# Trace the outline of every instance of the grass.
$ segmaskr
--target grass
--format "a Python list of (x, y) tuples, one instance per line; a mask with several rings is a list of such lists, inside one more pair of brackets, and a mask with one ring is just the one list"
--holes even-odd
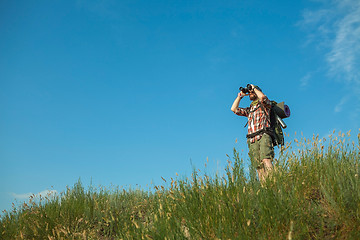
[(0, 239), (360, 239), (360, 182), (359, 178), (360, 162), (360, 133), (358, 137), (358, 143), (350, 142), (350, 132), (323, 139), (314, 136), (311, 140), (302, 138), (286, 144), (275, 162), (275, 170), (264, 184), (260, 184), (254, 175), (246, 176), (243, 162), (235, 148), (233, 158), (229, 160), (225, 176), (209, 176), (194, 170), (190, 179), (171, 179), (166, 187), (156, 185), (151, 193), (141, 190), (124, 190), (114, 187), (110, 189), (103, 188), (97, 189), (90, 187), (85, 190), (80, 181), (71, 188), (55, 196), (45, 196), (39, 202), (32, 199), (10, 212), (4, 211), (1, 217), (0, 230)]

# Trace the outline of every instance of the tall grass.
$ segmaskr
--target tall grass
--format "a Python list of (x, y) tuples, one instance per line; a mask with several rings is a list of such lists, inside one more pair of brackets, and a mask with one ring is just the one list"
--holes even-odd
[(153, 192), (138, 190), (122, 190), (118, 188), (90, 188), (85, 190), (80, 181), (70, 188), (56, 196), (46, 196), (38, 202), (32, 200), (9, 212), (3, 212), (0, 227), (0, 239), (360, 239), (360, 183), (359, 179), (360, 161), (360, 133), (357, 143), (349, 141), (350, 134), (339, 133), (339, 136), (331, 136), (325, 140), (314, 136), (311, 140), (302, 138), (291, 144), (287, 143), (274, 163), (275, 169), (270, 177), (261, 185), (254, 175), (249, 177), (245, 172), (243, 161), (235, 149), (224, 176), (209, 176), (194, 170), (190, 179), (172, 179), (167, 183), (168, 187), (156, 186)]

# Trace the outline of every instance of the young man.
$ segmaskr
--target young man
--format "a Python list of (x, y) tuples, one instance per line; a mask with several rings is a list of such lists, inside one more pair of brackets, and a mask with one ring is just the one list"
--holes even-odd
[[(242, 91), (240, 91), (231, 108), (231, 111), (240, 116), (244, 116), (248, 118), (248, 129), (247, 140), (251, 162), (257, 170), (259, 179), (263, 182), (268, 175), (273, 170), (272, 160), (274, 157), (274, 150), (271, 136), (269, 134), (266, 130), (270, 127), (270, 114), (271, 104), (269, 100), (259, 87), (250, 84), (248, 86), (249, 94), (246, 94)], [(248, 96), (252, 102), (249, 108), (239, 108), (239, 103), (244, 96)]]

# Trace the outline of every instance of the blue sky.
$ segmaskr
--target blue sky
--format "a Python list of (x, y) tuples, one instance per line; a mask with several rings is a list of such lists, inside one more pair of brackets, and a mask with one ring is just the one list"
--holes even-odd
[[(360, 2), (356, 0), (336, 1), (239, 1), (99, 1), (18, 1), (2, 0), (0, 4), (0, 137), (0, 209), (10, 209), (12, 201), (25, 201), (31, 194), (45, 194), (49, 191), (61, 192), (80, 178), (85, 185), (117, 186), (150, 188), (155, 184), (162, 184), (161, 176), (166, 179), (190, 176), (193, 167), (203, 169), (208, 158), (207, 172), (222, 171), (234, 146), (247, 158), (245, 119), (229, 111), (239, 87), (251, 83), (259, 86), (270, 99), (287, 102), (291, 109), (291, 118), (287, 119), (287, 141), (292, 141), (296, 132), (310, 138), (315, 134), (324, 137), (333, 131), (352, 131), (354, 137), (359, 131), (360, 107)], [(244, 98), (240, 105), (246, 107), (250, 102)]]

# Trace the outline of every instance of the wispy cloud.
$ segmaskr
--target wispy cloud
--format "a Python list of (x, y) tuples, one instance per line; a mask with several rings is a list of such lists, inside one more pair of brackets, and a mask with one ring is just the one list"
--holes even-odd
[[(307, 44), (315, 44), (316, 47), (324, 51), (324, 59), (327, 64), (328, 73), (330, 77), (344, 84), (346, 88), (346, 97), (343, 97), (333, 110), (336, 112), (340, 112), (343, 106), (349, 99), (349, 94), (356, 99), (356, 103), (360, 105), (360, 0), (330, 0), (321, 2), (323, 6), (315, 10), (305, 10), (303, 13), (303, 20), (298, 24), (309, 31)], [(306, 75), (301, 81), (301, 85), (306, 85), (308, 79)], [(355, 109), (359, 109), (359, 107), (355, 105)]]
[(312, 75), (311, 73), (307, 73), (305, 76), (300, 79), (300, 87), (302, 88), (306, 88), (308, 85)]
[(359, 83), (360, 81), (360, 1), (356, 1), (346, 1), (343, 3), (339, 2), (339, 8), (345, 10), (346, 12), (343, 17), (338, 20), (334, 23), (335, 31), (335, 36), (332, 42), (331, 49), (327, 56), (327, 60), (330, 66), (330, 72), (335, 75), (344, 76), (345, 81)]
[(335, 105), (334, 111), (337, 113), (342, 111), (344, 105), (348, 102), (349, 98), (347, 95), (343, 97), (336, 106)]
[(118, 16), (118, 12), (117, 14), (115, 9), (114, 9), (116, 1), (112, 0), (90, 0), (92, 1), (86, 0), (77, 0), (76, 3), (78, 7), (83, 8), (101, 17), (108, 18), (116, 19)]
[(28, 200), (31, 196), (35, 198), (35, 199), (39, 199), (41, 197), (49, 197), (53, 196), (57, 194), (57, 191), (55, 190), (45, 190), (38, 193), (34, 193), (28, 192), (30, 193), (19, 193), (21, 194), (13, 193), (9, 193), (12, 197), (16, 199), (21, 201), (26, 200)]

